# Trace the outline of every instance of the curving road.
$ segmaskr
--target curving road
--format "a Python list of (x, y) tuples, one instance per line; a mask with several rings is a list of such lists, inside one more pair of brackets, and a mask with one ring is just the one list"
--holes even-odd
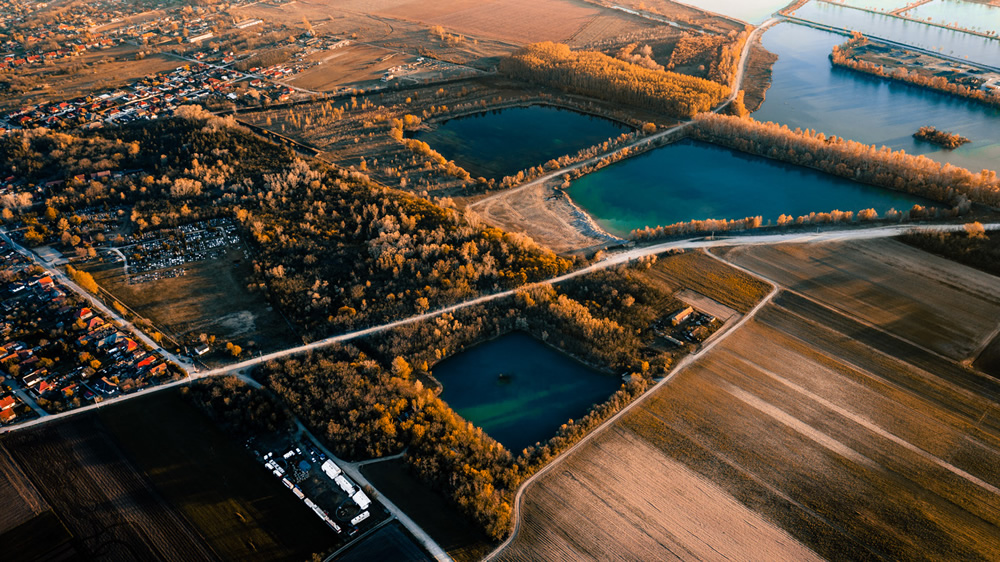
[(666, 385), (689, 365), (700, 358), (753, 318), (763, 307), (770, 303), (779, 290), (778, 285), (772, 281), (729, 262), (709, 252), (708, 255), (730, 266), (767, 281), (772, 287), (768, 295), (720, 337), (714, 338), (695, 353), (687, 355), (680, 360), (666, 376), (648, 389), (641, 395), (614, 415), (589, 432), (579, 441), (561, 453), (520, 485), (513, 500), (513, 509), (514, 529), (507, 539), (483, 559), (487, 561), (493, 560), (515, 540), (519, 533), (521, 522), (521, 509), (524, 494), (532, 484), (559, 464), (573, 452), (584, 445), (601, 432), (612, 425), (634, 408), (645, 402), (660, 388)]

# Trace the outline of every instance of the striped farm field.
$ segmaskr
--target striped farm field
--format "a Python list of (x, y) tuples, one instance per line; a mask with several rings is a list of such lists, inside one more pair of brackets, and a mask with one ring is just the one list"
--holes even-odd
[[(984, 317), (995, 303), (987, 290), (996, 280), (919, 251), (879, 260), (879, 252), (899, 249), (892, 241), (801, 247), (748, 248), (725, 256), (787, 287), (751, 319), (585, 444), (569, 453), (525, 489), (518, 535), (497, 557), (503, 560), (558, 559), (861, 560), (888, 559), (989, 560), (1000, 551), (1000, 381), (964, 363), (995, 327)], [(922, 330), (907, 324), (921, 318), (939, 323), (941, 346), (926, 345)], [(953, 313), (936, 298), (954, 300)], [(823, 280), (842, 284), (846, 289), (826, 287)]]

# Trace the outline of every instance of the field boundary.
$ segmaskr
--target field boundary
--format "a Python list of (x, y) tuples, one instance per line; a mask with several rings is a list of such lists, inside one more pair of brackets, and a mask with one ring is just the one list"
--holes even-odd
[(680, 373), (749, 321), (765, 306), (770, 303), (780, 290), (779, 285), (769, 279), (730, 262), (709, 252), (705, 252), (711, 257), (727, 265), (764, 281), (771, 285), (772, 289), (764, 298), (725, 333), (704, 345), (696, 353), (686, 356), (665, 376), (634, 401), (623, 408), (585, 436), (579, 441), (567, 449), (522, 483), (516, 492), (513, 504), (514, 529), (508, 538), (485, 557), (484, 561), (492, 561), (515, 540), (520, 530), (523, 499), (525, 493), (530, 486), (586, 443), (609, 428), (617, 421), (634, 408), (645, 402), (656, 392), (665, 386)]

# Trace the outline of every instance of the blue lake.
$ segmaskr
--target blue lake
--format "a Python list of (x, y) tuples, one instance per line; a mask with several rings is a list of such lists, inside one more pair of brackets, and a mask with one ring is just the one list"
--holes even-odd
[(631, 131), (629, 127), (610, 120), (552, 107), (536, 106), (506, 109), (481, 113), (442, 122), (431, 131), (420, 131), (415, 137), (468, 171), (475, 178), (480, 177), (500, 179), (567, 154), (574, 154), (578, 151)]
[[(1000, 168), (1000, 110), (952, 96), (833, 67), (828, 58), (833, 46), (845, 42), (845, 36), (790, 23), (781, 23), (764, 33), (762, 45), (779, 56), (773, 70), (772, 84), (761, 108), (752, 115), (756, 120), (777, 122), (793, 127), (808, 128), (870, 144), (885, 145), (914, 154), (923, 154), (939, 162), (948, 162), (975, 171)], [(970, 138), (971, 143), (952, 151), (914, 140), (911, 135), (925, 124)], [(996, 60), (1000, 62), (1000, 50)]]
[(523, 332), (515, 332), (476, 346), (447, 359), (434, 367), (433, 374), (443, 386), (441, 398), (461, 416), (482, 429), (516, 455), (527, 447), (550, 439), (563, 423), (584, 416), (593, 404), (602, 403), (622, 385), (619, 378), (600, 373), (553, 349)]
[(907, 210), (916, 203), (927, 204), (925, 200), (902, 193), (861, 184), (813, 170), (747, 154), (707, 143), (685, 140), (612, 165), (574, 181), (569, 188), (570, 196), (605, 229), (619, 235), (626, 235), (633, 229), (704, 219), (737, 219), (761, 215), (765, 222), (776, 220), (782, 214), (797, 216), (812, 212), (851, 211), (873, 208), (881, 214), (890, 209)]

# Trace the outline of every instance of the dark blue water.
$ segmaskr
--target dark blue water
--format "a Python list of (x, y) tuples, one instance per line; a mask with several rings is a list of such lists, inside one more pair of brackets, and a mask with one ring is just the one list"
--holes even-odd
[(902, 193), (861, 184), (813, 170), (746, 154), (711, 144), (685, 140), (615, 164), (574, 181), (569, 189), (570, 196), (606, 230), (624, 236), (634, 229), (705, 219), (737, 219), (761, 215), (765, 222), (776, 219), (782, 214), (797, 216), (812, 212), (851, 211), (873, 208), (881, 214), (890, 209), (907, 210), (915, 203), (927, 204), (927, 201)]
[(445, 121), (433, 130), (418, 132), (416, 138), (427, 143), (432, 148), (468, 171), (474, 178), (481, 177), (499, 179), (530, 167), (544, 164), (549, 160), (578, 151), (631, 131), (628, 127), (606, 119), (547, 106), (531, 106), (493, 111)]
[[(548, 347), (525, 333), (515, 332), (467, 350), (435, 366), (432, 373), (443, 385), (442, 399), (460, 415), (482, 429), (514, 454), (519, 454), (524, 448), (550, 439), (562, 424), (584, 415), (593, 404), (603, 402), (621, 386), (621, 381), (615, 377), (602, 374)], [(509, 375), (506, 380), (499, 379), (500, 374)]]
[[(791, 127), (808, 128), (870, 144), (885, 145), (914, 154), (923, 154), (940, 162), (948, 162), (975, 171), (1000, 168), (1000, 110), (929, 90), (868, 76), (852, 71), (833, 67), (828, 58), (833, 46), (847, 40), (844, 36), (790, 23), (781, 23), (764, 33), (762, 45), (779, 56), (773, 70), (773, 81), (763, 105), (753, 116), (756, 120), (780, 122)], [(971, 143), (953, 151), (947, 151), (932, 144), (915, 141), (911, 135), (925, 124), (970, 138)], [(1000, 63), (1000, 49), (995, 60)]]

